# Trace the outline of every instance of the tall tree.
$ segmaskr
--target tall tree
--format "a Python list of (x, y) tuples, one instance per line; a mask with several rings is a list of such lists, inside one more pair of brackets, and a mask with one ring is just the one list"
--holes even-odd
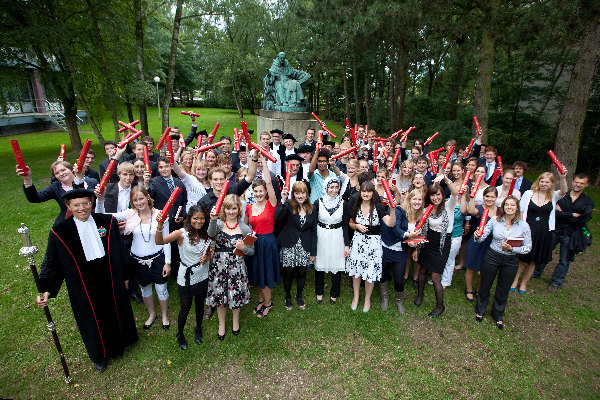
[(163, 98), (163, 104), (162, 127), (163, 131), (169, 124), (169, 108), (173, 91), (176, 67), (177, 50), (179, 38), (179, 33), (182, 16), (183, 0), (177, 0), (176, 9), (174, 19), (170, 51), (166, 86), (165, 87), (165, 92)]
[[(142, 0), (134, 0), (135, 26), (136, 54), (136, 63), (138, 74), (139, 85), (141, 86), (145, 83), (144, 58), (144, 28), (143, 21)], [(148, 125), (146, 103), (146, 99), (144, 95), (137, 98), (140, 117), (139, 117), (141, 128), (146, 134), (149, 134)]]

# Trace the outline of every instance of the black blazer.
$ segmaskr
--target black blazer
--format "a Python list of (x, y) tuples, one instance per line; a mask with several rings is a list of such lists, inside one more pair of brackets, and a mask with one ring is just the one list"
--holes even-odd
[(118, 183), (111, 183), (113, 182), (107, 184), (105, 192), (105, 196), (104, 205), (106, 213), (116, 213), (117, 211), (119, 190)]
[(279, 203), (276, 209), (275, 216), (275, 220), (281, 220), (285, 222), (284, 228), (276, 239), (282, 248), (292, 248), (300, 238), (302, 246), (305, 251), (309, 252), (311, 256), (316, 256), (317, 248), (317, 216), (314, 210), (311, 214), (307, 214), (305, 223), (301, 226), (299, 214), (293, 214), (290, 202), (286, 200), (285, 204)]
[(532, 185), (532, 182), (527, 179), (523, 177), (520, 188), (518, 188), (519, 192), (522, 194), (526, 191), (531, 189)]
[[(154, 200), (154, 208), (161, 210), (163, 209), (171, 194), (167, 182), (162, 176), (158, 176), (151, 179), (149, 185), (148, 191), (150, 195)], [(173, 178), (175, 186), (179, 187), (183, 190), (174, 203), (169, 213), (169, 228), (171, 232), (176, 229), (174, 220), (178, 207), (182, 205), (182, 211), (180, 216), (185, 218), (186, 212), (187, 196), (187, 192), (183, 183), (179, 178)]]

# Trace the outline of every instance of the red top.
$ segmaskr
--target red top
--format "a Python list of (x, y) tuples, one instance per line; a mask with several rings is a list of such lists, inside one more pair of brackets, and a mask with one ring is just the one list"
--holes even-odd
[(274, 216), (276, 208), (267, 200), (265, 207), (262, 213), (257, 216), (252, 216), (252, 205), (247, 205), (246, 214), (249, 218), (249, 223), (252, 227), (253, 231), (257, 234), (264, 234), (273, 233), (274, 229)]

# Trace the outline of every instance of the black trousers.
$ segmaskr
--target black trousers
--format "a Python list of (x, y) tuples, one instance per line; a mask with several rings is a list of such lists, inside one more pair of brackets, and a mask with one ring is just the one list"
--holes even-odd
[(392, 272), (394, 284), (394, 288), (396, 292), (404, 292), (404, 287), (405, 281), (404, 277), (406, 266), (406, 260), (404, 263), (398, 262), (387, 262), (383, 261), (382, 264), (382, 277), (380, 281), (382, 283), (391, 281), (390, 274), (390, 269)]
[(484, 315), (486, 311), (488, 304), (492, 285), (497, 276), (498, 276), (491, 314), (496, 321), (502, 321), (509, 293), (509, 290), (518, 270), (518, 256), (515, 254), (506, 255), (491, 249), (489, 249), (484, 258), (482, 263), (480, 272), (481, 276), (481, 285), (477, 297), (476, 312), (480, 315)]
[[(332, 286), (330, 292), (330, 297), (335, 298), (339, 297), (340, 293), (341, 277), (341, 272), (338, 272), (334, 274), (333, 273), (331, 278)], [(324, 294), (324, 283), (325, 271), (315, 271), (315, 293), (318, 297)]]

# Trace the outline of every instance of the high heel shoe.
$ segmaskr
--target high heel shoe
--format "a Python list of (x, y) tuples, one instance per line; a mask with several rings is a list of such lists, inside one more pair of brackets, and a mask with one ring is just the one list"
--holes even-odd
[(180, 336), (179, 332), (176, 336), (177, 342), (181, 350), (185, 350), (188, 348), (188, 344), (184, 335), (182, 333)]
[(501, 330), (503, 330), (503, 322), (501, 321), (496, 321), (496, 327)]
[(217, 334), (219, 341), (223, 341), (224, 340), (226, 335), (224, 333), (223, 335)]
[(476, 314), (475, 320), (477, 321), (475, 322), (481, 323), (483, 319), (483, 316), (480, 316)]
[[(465, 297), (468, 302), (472, 303), (474, 302), (474, 292), (466, 290), (463, 292), (465, 293)], [(468, 296), (470, 293), (473, 297), (473, 298), (469, 298)]]

